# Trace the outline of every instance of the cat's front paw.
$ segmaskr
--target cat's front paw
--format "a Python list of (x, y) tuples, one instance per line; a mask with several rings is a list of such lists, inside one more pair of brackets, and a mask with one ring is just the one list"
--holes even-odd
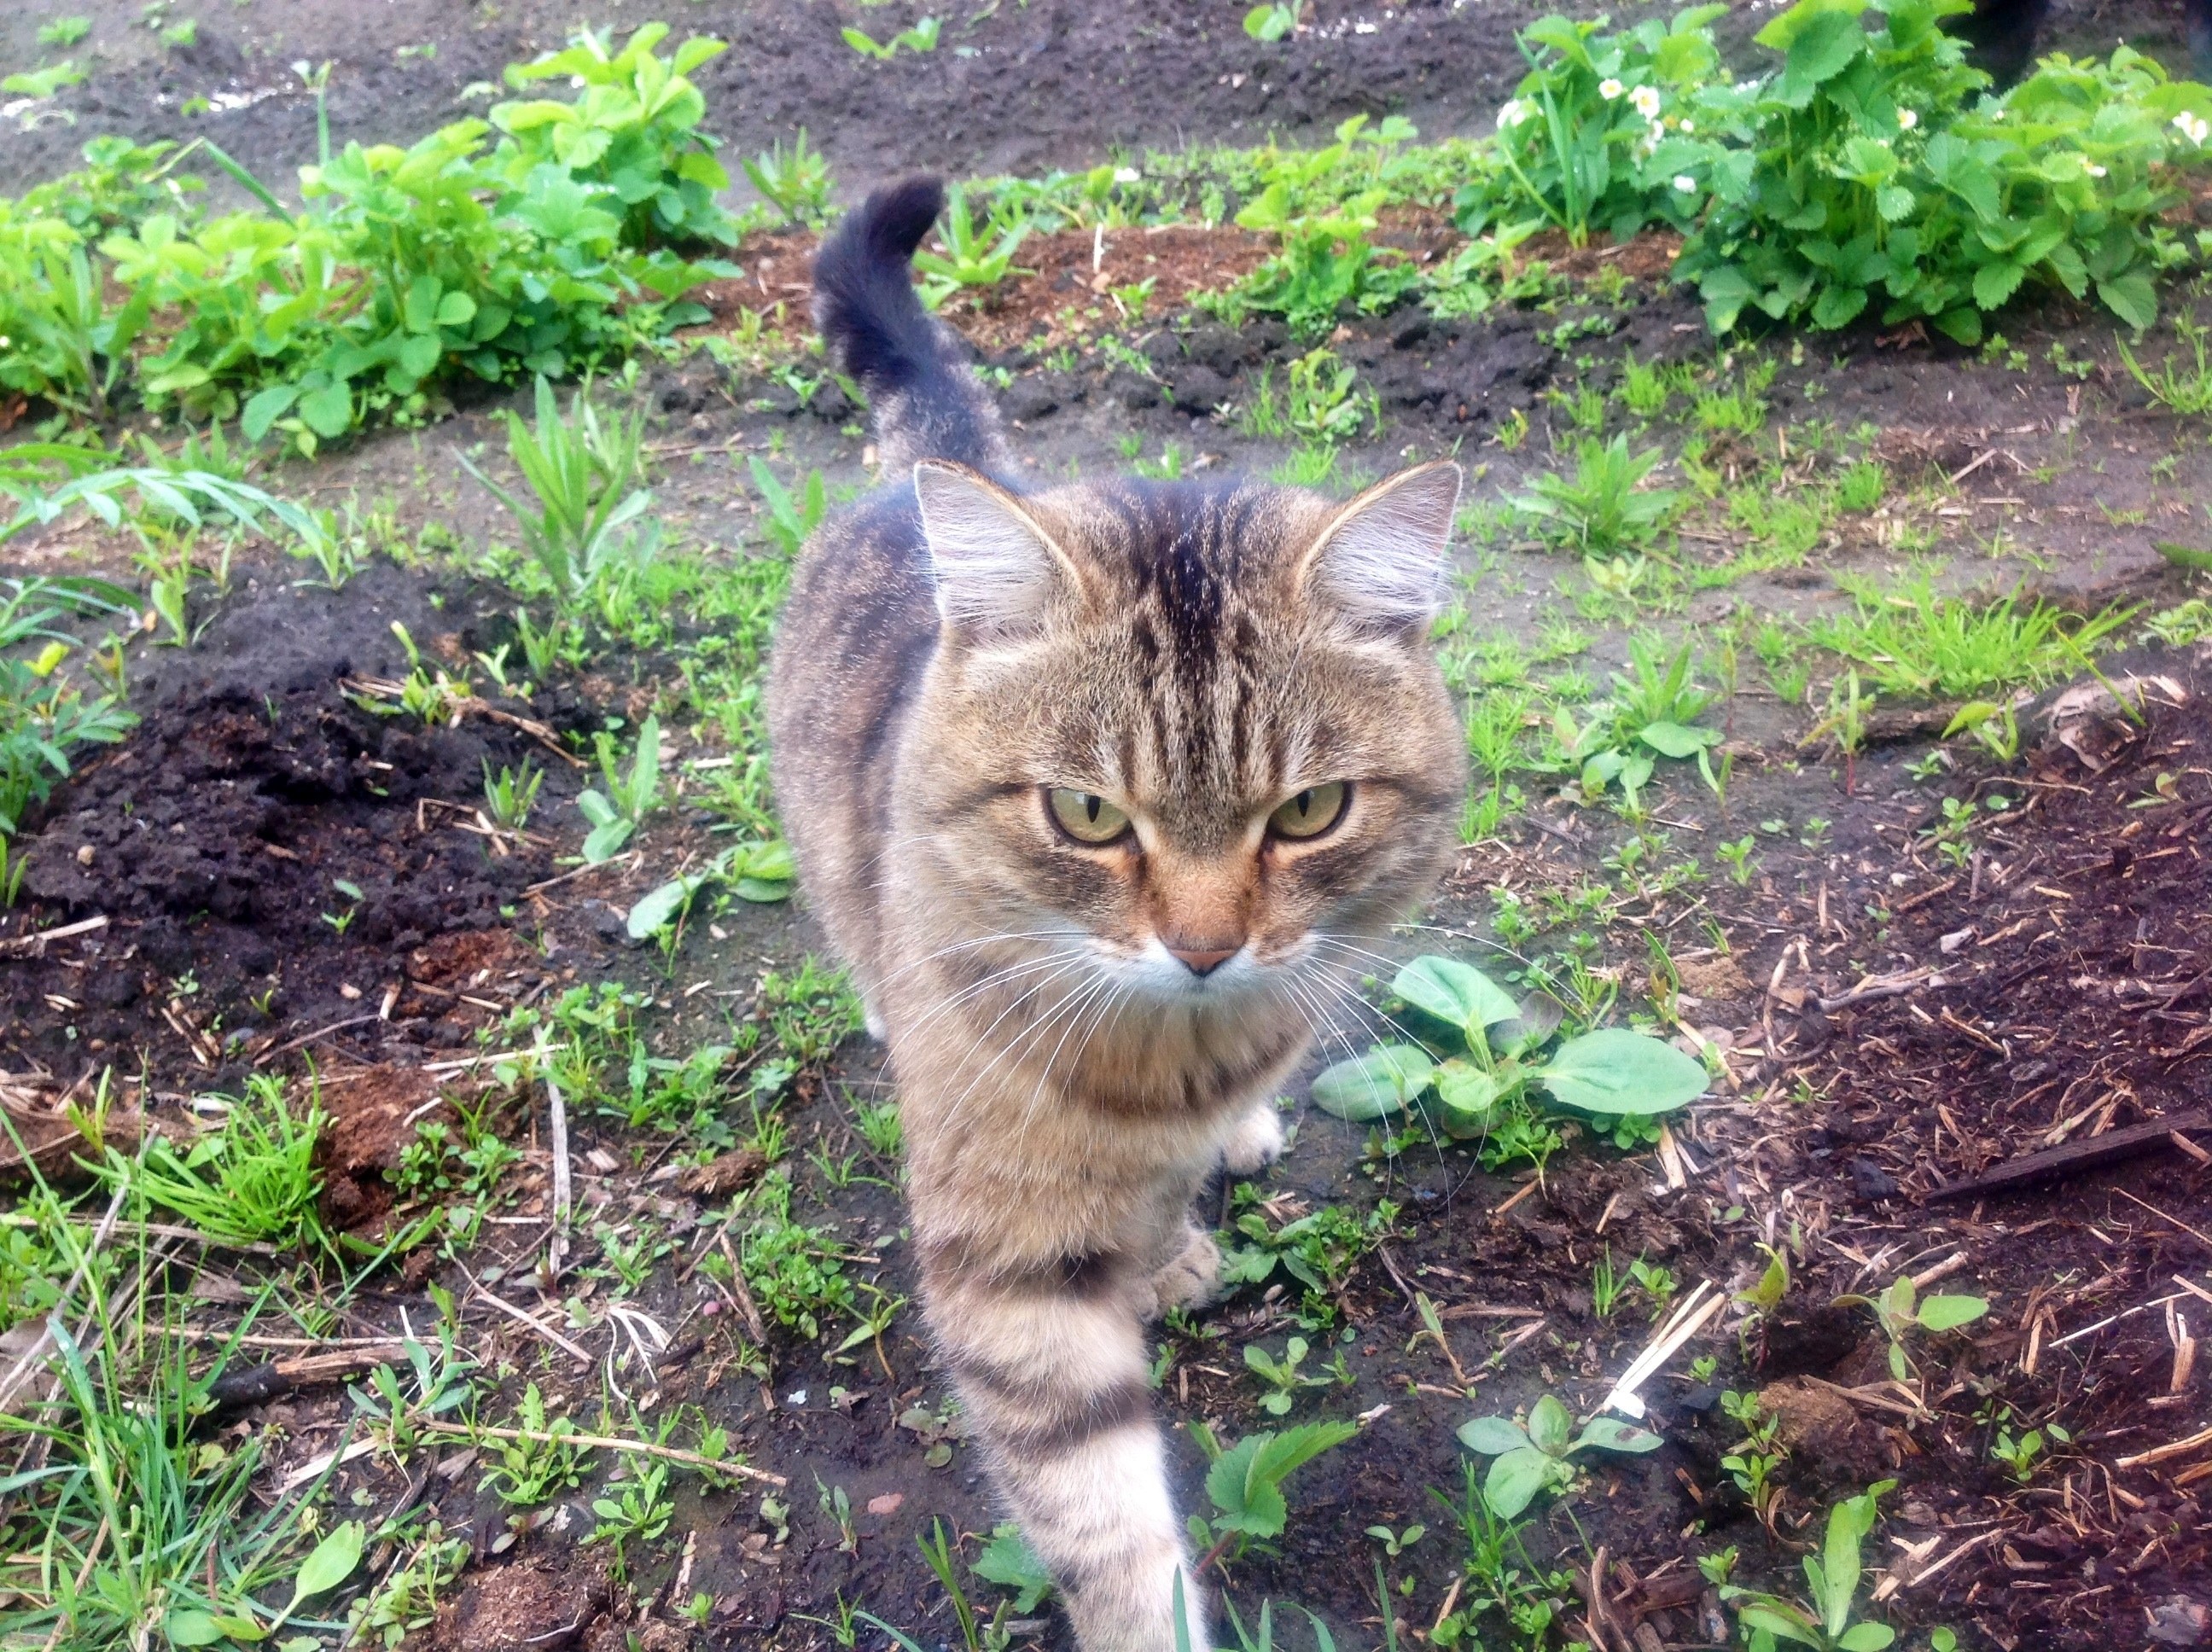
[(1255, 1104), (1233, 1127), (1223, 1148), (1223, 1162), (1231, 1176), (1249, 1177), (1279, 1161), (1285, 1150), (1285, 1135), (1279, 1111), (1271, 1100)]
[(1186, 1227), (1184, 1246), (1176, 1256), (1155, 1273), (1151, 1282), (1155, 1298), (1152, 1316), (1174, 1308), (1195, 1309), (1209, 1303), (1218, 1290), (1221, 1257), (1213, 1237), (1194, 1225)]

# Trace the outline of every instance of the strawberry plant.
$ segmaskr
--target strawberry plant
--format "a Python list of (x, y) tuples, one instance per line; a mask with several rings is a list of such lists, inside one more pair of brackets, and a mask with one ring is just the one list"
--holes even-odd
[(2182, 197), (2165, 179), (2168, 163), (2197, 159), (2212, 92), (2168, 80), (2154, 63), (2123, 46), (2104, 64), (2055, 57), (2001, 100), (1983, 96), (1988, 82), (1941, 21), (1972, 9), (1965, 0), (1803, 0), (1768, 23), (1756, 39), (1784, 55), (1783, 67), (1743, 92), (1715, 88), (1701, 100), (1698, 136), (1661, 146), (1664, 161), (1713, 193), (1713, 203), (1677, 261), (1677, 278), (1697, 282), (1714, 331), (1729, 331), (1747, 308), (1827, 330), (1873, 313), (1887, 326), (1923, 319), (1962, 343), (1979, 342), (1984, 316), (2030, 283), (2095, 297), (2131, 326), (2146, 327), (2156, 318), (2155, 275), (2188, 256), (2160, 216)]
[(1606, 18), (1580, 22), (1553, 14), (1528, 27), (1517, 41), (1531, 69), (1498, 115), (1496, 147), (1503, 168), (1490, 179), (1462, 188), (1455, 202), (1461, 227), (1476, 234), (1533, 211), (1581, 246), (1596, 227), (1623, 239), (1654, 220), (1686, 224), (1703, 192), (1680, 190), (1670, 137), (1695, 131), (1684, 117), (1722, 70), (1710, 25), (1727, 7), (1706, 4), (1681, 11), (1668, 24), (1653, 18), (1616, 33), (1605, 33)]
[(489, 112), (492, 123), (506, 134), (492, 161), (513, 187), (526, 190), (538, 168), (550, 165), (594, 194), (610, 193), (620, 209), (621, 240), (631, 247), (734, 246), (736, 225), (714, 199), (731, 182), (714, 153), (720, 142), (699, 129), (705, 114), (704, 98), (688, 76), (727, 49), (726, 41), (693, 36), (665, 59), (654, 50), (670, 32), (666, 24), (653, 21), (636, 29), (618, 52), (610, 46), (611, 31), (580, 30), (566, 51), (506, 70), (507, 82), (518, 91), (546, 79), (568, 78), (580, 85), (574, 100), (540, 100), (496, 104)]

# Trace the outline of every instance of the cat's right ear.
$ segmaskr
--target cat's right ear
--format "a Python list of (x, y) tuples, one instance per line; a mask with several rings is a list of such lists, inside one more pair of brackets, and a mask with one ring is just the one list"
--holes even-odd
[(1080, 591), (1081, 577), (1073, 563), (1016, 496), (967, 466), (931, 459), (915, 465), (914, 483), (933, 567), (938, 605), (946, 628), (982, 635), (1018, 635), (1036, 629), (1054, 604)]

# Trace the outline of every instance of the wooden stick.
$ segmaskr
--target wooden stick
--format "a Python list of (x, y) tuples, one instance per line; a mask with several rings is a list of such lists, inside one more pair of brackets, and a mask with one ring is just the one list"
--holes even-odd
[(2120, 1470), (2153, 1465), (2188, 1455), (2207, 1446), (2212, 1446), (2212, 1428), (2208, 1428), (2184, 1438), (2140, 1454), (2117, 1459), (2113, 1466)]
[(530, 1328), (586, 1365), (592, 1364), (594, 1357), (579, 1345), (523, 1309), (505, 1300), (485, 1289), (463, 1266), (464, 1275), (469, 1278), (475, 1295)]
[(43, 958), (48, 943), (96, 931), (107, 926), (111, 920), (106, 915), (101, 914), (70, 924), (21, 936), (0, 939), (0, 958), (18, 959)]
[(1948, 1182), (1930, 1191), (1927, 1197), (1931, 1202), (1976, 1196), (2094, 1169), (2169, 1145), (2174, 1133), (2198, 1134), (2212, 1131), (2212, 1121), (2203, 1108), (2125, 1127), (2008, 1161), (1981, 1175)]

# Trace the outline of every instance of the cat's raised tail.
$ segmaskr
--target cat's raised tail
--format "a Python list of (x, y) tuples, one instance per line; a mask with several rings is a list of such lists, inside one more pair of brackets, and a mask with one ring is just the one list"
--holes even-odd
[(957, 337), (927, 312), (914, 285), (910, 261), (945, 204), (945, 187), (935, 176), (915, 176), (879, 189), (839, 224), (817, 252), (813, 279), (815, 320), (837, 368), (859, 383), (870, 398), (872, 432), (884, 472), (893, 474), (923, 459), (947, 459), (988, 472), (1009, 465), (994, 405), (963, 362)]

